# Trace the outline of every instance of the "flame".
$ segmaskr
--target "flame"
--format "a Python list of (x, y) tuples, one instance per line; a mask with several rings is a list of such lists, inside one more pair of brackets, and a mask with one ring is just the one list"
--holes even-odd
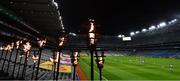
[(57, 52), (56, 55), (55, 59), (51, 58), (50, 59), (51, 62), (56, 62), (57, 63), (59, 59), (58, 56), (59, 58), (59, 52)]
[(19, 47), (22, 42), (23, 41), (16, 41), (16, 49), (20, 48)]
[(78, 56), (78, 52), (75, 52), (74, 56), (77, 57)]
[(101, 57), (99, 57), (99, 62), (98, 62), (101, 66), (103, 63), (103, 58)]
[(94, 31), (95, 29), (93, 21), (95, 20), (90, 20), (91, 22), (90, 21), (91, 26), (89, 32), (90, 44), (95, 44), (95, 35)]
[(95, 27), (94, 28), (94, 23), (92, 22), (90, 22), (91, 26), (89, 32), (93, 32)]
[(61, 38), (59, 38), (59, 42), (60, 40), (59, 45), (60, 46), (62, 46), (64, 44), (65, 38), (63, 37)]
[(40, 58), (37, 56), (33, 55), (32, 58), (35, 64), (35, 62)]
[(45, 46), (46, 42), (47, 39), (41, 40), (38, 38), (37, 37), (38, 43), (40, 48), (44, 46)]
[(29, 42), (25, 42), (27, 43), (23, 45), (24, 49), (23, 48), (24, 52), (28, 52), (31, 48), (31, 46)]
[(8, 44), (7, 46), (3, 47), (0, 48), (1, 50), (12, 51), (14, 46), (14, 43), (10, 43), (12, 44)]

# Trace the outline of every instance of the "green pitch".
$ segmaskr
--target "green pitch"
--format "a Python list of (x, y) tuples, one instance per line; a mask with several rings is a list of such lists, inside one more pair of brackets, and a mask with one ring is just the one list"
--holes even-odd
[[(106, 57), (105, 58), (105, 62), (103, 70), (103, 79), (106, 80), (180, 80), (180, 59), (166, 58), (157, 58), (134, 56), (108, 56)], [(90, 58), (87, 56), (81, 56), (80, 59), (79, 63), (84, 72), (88, 79), (90, 79)], [(94, 61), (94, 66), (95, 70), (94, 71), (95, 79), (98, 80), (99, 78), (99, 71), (97, 67), (95, 62)]]

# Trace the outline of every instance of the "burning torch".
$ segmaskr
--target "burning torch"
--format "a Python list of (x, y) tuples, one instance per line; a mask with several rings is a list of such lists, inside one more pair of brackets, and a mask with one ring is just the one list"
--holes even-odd
[(72, 56), (71, 57), (71, 61), (73, 65), (74, 69), (73, 76), (73, 80), (77, 79), (75, 78), (76, 74), (76, 67), (78, 63), (79, 57), (80, 57), (79, 52), (78, 50), (74, 50)]
[(22, 74), (23, 78), (22, 76), (23, 79), (26, 73), (26, 68), (29, 54), (30, 54), (31, 45), (30, 42), (26, 42), (23, 46), (23, 50), (25, 54), (25, 58), (23, 70)]
[(22, 40), (18, 40), (18, 42), (17, 40), (15, 44), (16, 46), (16, 53), (15, 60), (13, 68), (12, 77), (14, 74), (14, 73), (16, 65), (18, 55), (20, 48), (21, 43), (22, 45)]
[(39, 47), (39, 55), (37, 68), (36, 72), (36, 76), (35, 80), (39, 79), (38, 78), (39, 65), (40, 65), (41, 54), (44, 46), (45, 46), (47, 40), (48, 39), (44, 37), (42, 38), (37, 38), (38, 43)]
[(95, 30), (94, 21), (93, 19), (88, 20), (90, 21), (90, 25), (89, 36), (89, 48), (91, 56), (91, 80), (94, 80), (94, 61), (93, 54), (94, 56), (94, 51), (96, 48), (96, 34)]

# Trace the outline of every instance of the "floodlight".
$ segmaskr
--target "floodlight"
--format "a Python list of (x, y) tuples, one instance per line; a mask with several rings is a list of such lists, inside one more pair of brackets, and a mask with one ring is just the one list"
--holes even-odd
[(139, 31), (134, 32), (137, 34), (141, 32)]
[(157, 27), (154, 26), (152, 26), (148, 28), (150, 29), (148, 30), (153, 30)]
[(130, 33), (131, 37), (132, 36), (136, 34), (133, 32)]
[(119, 38), (123, 38), (125, 36), (123, 35), (118, 35)]
[(142, 32), (146, 32), (148, 30), (144, 28), (143, 30), (142, 28)]
[(162, 22), (158, 25), (159, 29), (161, 27), (165, 27), (167, 25), (166, 22)]

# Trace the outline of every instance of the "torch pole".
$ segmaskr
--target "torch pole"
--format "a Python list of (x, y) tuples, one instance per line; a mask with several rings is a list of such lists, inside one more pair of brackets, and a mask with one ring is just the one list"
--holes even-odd
[(73, 78), (74, 81), (76, 80), (75, 76), (76, 78), (76, 65), (72, 65), (74, 66)]
[(100, 74), (99, 78), (100, 76), (100, 81), (102, 81), (102, 68), (99, 68), (99, 73), (100, 71), (99, 76)]
[(34, 71), (36, 63), (34, 61), (33, 66), (33, 70), (31, 78), (32, 81), (34, 77)]
[(37, 67), (35, 80), (39, 80), (38, 79), (39, 68), (41, 56), (42, 50), (42, 48), (39, 49), (39, 54), (38, 63)]
[(57, 70), (56, 81), (58, 81), (59, 73), (60, 61), (60, 56), (61, 50), (59, 50), (59, 54), (57, 66)]
[(10, 56), (8, 60), (8, 65), (6, 71), (7, 72), (8, 72), (11, 60), (12, 54), (14, 50), (14, 47), (10, 53)]
[(4, 48), (1, 53), (1, 54), (0, 60), (1, 58), (0, 62), (2, 60), (4, 52)]
[(94, 58), (93, 53), (93, 49), (91, 47), (90, 51), (91, 55), (91, 80), (94, 80)]
[(23, 68), (22, 77), (22, 78), (26, 78), (24, 77), (26, 73), (27, 60), (28, 55), (27, 57), (28, 52), (28, 50), (25, 55), (25, 59)]
[(20, 57), (20, 60), (18, 69), (17, 73), (18, 72), (16, 76), (16, 79), (18, 77), (21, 65), (21, 62), (23, 57)]
[(9, 51), (7, 50), (6, 49), (6, 54), (4, 60), (3, 59), (3, 64), (1, 70), (5, 69), (4, 68), (5, 63), (6, 61), (7, 55)]
[(53, 77), (53, 81), (55, 80), (56, 68), (56, 62), (54, 62), (54, 68)]
[(17, 58), (19, 50), (20, 49), (16, 49), (16, 53), (15, 60), (13, 68), (12, 76), (14, 76), (15, 67), (16, 67)]

